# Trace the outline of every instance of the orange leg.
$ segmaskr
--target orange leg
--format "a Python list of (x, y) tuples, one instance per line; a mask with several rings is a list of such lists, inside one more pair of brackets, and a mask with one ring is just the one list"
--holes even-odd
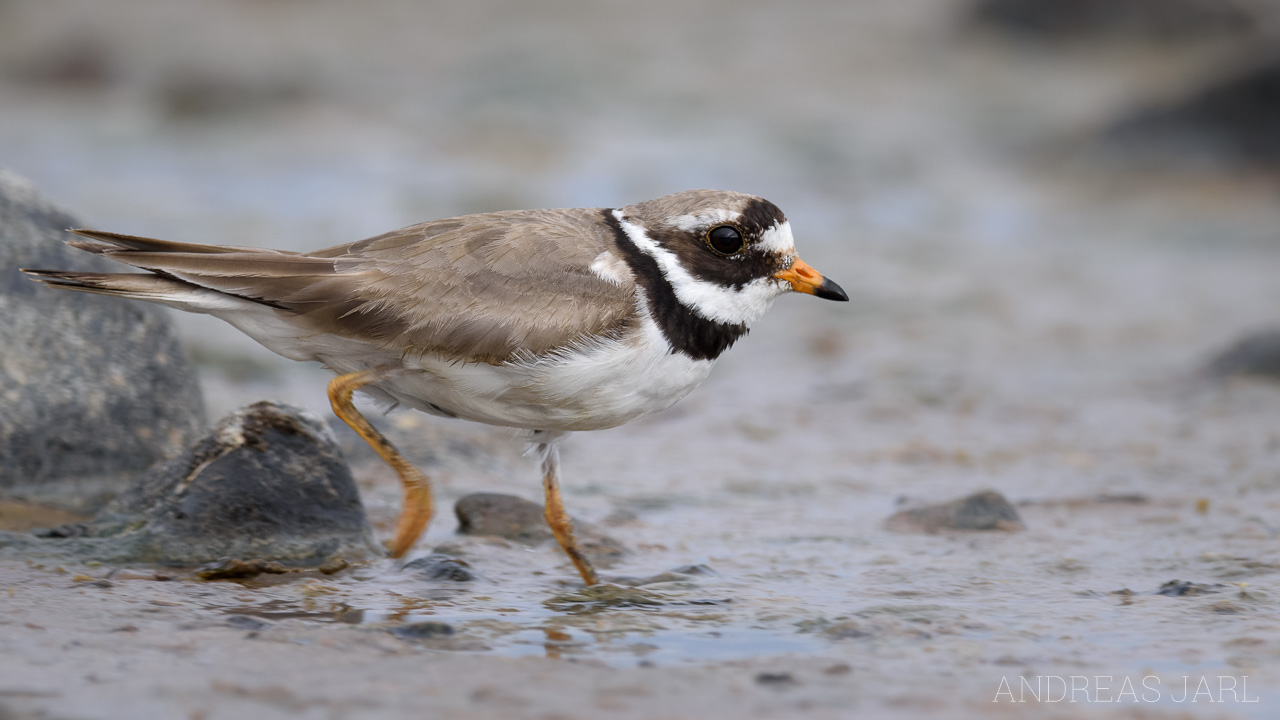
[(357, 389), (385, 377), (385, 371), (372, 369), (338, 376), (329, 383), (328, 393), (334, 413), (365, 440), (398, 475), (404, 487), (404, 507), (400, 516), (394, 538), (388, 545), (390, 556), (396, 558), (403, 556), (423, 532), (432, 515), (433, 502), (428, 478), (410, 464), (399, 452), (352, 404), (352, 395)]
[(545, 502), (545, 519), (557, 541), (573, 563), (588, 587), (600, 583), (593, 567), (580, 549), (574, 536), (572, 522), (564, 507), (559, 485), (559, 457), (557, 443), (558, 437), (547, 442), (538, 443), (537, 450), (542, 457), (542, 465), (544, 476)]

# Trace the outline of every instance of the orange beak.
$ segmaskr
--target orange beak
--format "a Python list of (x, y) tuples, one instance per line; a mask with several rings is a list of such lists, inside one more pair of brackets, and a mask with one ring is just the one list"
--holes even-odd
[(787, 269), (773, 275), (775, 279), (781, 280), (789, 283), (794, 291), (813, 295), (820, 298), (838, 301), (848, 301), (848, 297), (844, 290), (836, 283), (826, 278), (798, 257), (796, 257), (793, 264)]

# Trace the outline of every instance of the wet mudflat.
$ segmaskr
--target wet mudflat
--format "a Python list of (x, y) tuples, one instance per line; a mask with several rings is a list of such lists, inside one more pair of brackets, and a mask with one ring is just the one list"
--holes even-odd
[[(488, 453), (445, 457), (431, 467), (443, 503), (411, 558), (443, 554), (455, 564), (356, 563), (335, 573), (295, 572), (205, 582), (189, 568), (119, 567), (48, 557), (0, 556), (0, 717), (928, 717), (1275, 717), (1280, 696), (1280, 384), (1265, 377), (1204, 373), (1214, 355), (1248, 333), (1280, 324), (1278, 185), (1266, 173), (1186, 174), (1094, 166), (1052, 151), (1061, 137), (1103, 125), (1136, 94), (1207, 53), (1117, 47), (1044, 59), (957, 39), (947, 27), (960, 3), (898, 3), (896, 13), (853, 11), (838, 22), (784, 21), (757, 7), (736, 20), (748, 37), (788, 37), (790, 60), (752, 65), (781, 95), (714, 134), (657, 80), (623, 62), (574, 76), (585, 97), (552, 82), (526, 102), (538, 112), (506, 115), (493, 70), (515, 62), (500, 53), (454, 58), (467, 81), (434, 100), (455, 110), (434, 114), (403, 94), (391, 109), (349, 111), (364, 82), (339, 70), (297, 81), (311, 94), (239, 94), (251, 111), (185, 104), (148, 134), (118, 130), (137, 108), (136, 92), (51, 97), (28, 90), (22, 109), (6, 116), (5, 157), (57, 199), (104, 227), (197, 241), (317, 248), (437, 215), (509, 206), (620, 203), (693, 185), (730, 186), (768, 196), (789, 212), (804, 258), (850, 291), (847, 307), (786, 296), (695, 393), (668, 412), (616, 430), (577, 435), (565, 446), (564, 490), (570, 511), (619, 542), (626, 551), (602, 573), (616, 584), (586, 593), (555, 545), (458, 535), (451, 505), (474, 491), (539, 498), (538, 474), (513, 433), (394, 414), (382, 421), (431, 439), (458, 437)], [(322, 372), (277, 360), (209, 320), (182, 318), (213, 418), (266, 396), (326, 412)], [(928, 533), (886, 521), (898, 512), (987, 491), (1000, 492), (1015, 508), (1020, 526)], [(388, 537), (400, 500), (390, 471), (350, 454), (375, 533)], [(1090, 678), (1068, 703), (1050, 682), (1041, 703), (1021, 683)], [(73, 126), (65, 111), (92, 103), (105, 115), (95, 134)], [(242, 56), (209, 64), (229, 78), (256, 54), (288, 67), (251, 43)], [(122, 152), (132, 159), (105, 188), (69, 154), (94, 167), (115, 167)], [(670, 57), (640, 66), (662, 79), (692, 60)], [(645, 97), (593, 96), (619, 84), (619, 73)], [(312, 31), (341, 34), (337, 14), (320, 14)], [(559, 77), (550, 61), (528, 69), (527, 82)], [(227, 112), (233, 120), (193, 124), (191, 114)], [(279, 108), (311, 107), (301, 129)], [(645, 125), (640, 110), (660, 112), (666, 125)]]

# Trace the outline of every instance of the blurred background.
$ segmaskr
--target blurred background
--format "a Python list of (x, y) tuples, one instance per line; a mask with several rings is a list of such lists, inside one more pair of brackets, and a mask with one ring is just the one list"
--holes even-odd
[[(1070, 363), (1113, 360), (1097, 341), (1145, 332), (1147, 358), (1163, 358), (1168, 370), (1276, 318), (1262, 296), (1224, 306), (1223, 293), (1269, 292), (1239, 273), (1275, 262), (1280, 225), (1280, 3), (1264, 0), (997, 0), (537, 2), (427, 3), (405, 0), (353, 3), (330, 0), (61, 0), (0, 0), (0, 160), (93, 227), (184, 241), (316, 249), (436, 217), (510, 208), (619, 205), (698, 186), (763, 194), (787, 210), (806, 260), (851, 289), (849, 309), (789, 306), (765, 323), (802, 336), (816, 355), (842, 360), (846, 384), (883, 371), (876, 358), (957, 367), (1011, 359), (1046, 340), (1080, 349)], [(187, 316), (180, 320), (205, 377), (213, 417), (265, 392), (323, 410), (316, 377), (272, 357), (217, 321)], [(1194, 344), (1168, 323), (1196, 322)], [(1051, 351), (1037, 363), (1053, 375)]]

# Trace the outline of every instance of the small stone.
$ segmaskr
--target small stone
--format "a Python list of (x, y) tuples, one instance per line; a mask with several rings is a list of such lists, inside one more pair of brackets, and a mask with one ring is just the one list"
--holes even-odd
[(844, 675), (852, 672), (852, 668), (848, 663), (840, 662), (827, 667), (822, 671), (827, 675)]
[(92, 528), (88, 525), (84, 523), (70, 523), (49, 528), (35, 528), (30, 531), (32, 535), (39, 538), (56, 539), (60, 539), (80, 537), (85, 537), (92, 534)]
[(1144, 505), (1150, 503), (1150, 499), (1147, 495), (1140, 493), (1103, 493), (1094, 497), (1098, 503), (1103, 504)]
[(495, 536), (528, 544), (537, 544), (554, 538), (545, 520), (543, 506), (516, 496), (494, 493), (473, 493), (458, 500), (454, 508), (459, 524), (458, 533), (466, 535)]
[(716, 574), (709, 567), (705, 565), (684, 565), (669, 571), (650, 576), (617, 576), (608, 578), (608, 582), (617, 585), (632, 587), (669, 582), (687, 582), (696, 577)]
[(606, 582), (616, 585), (631, 587), (638, 587), (646, 585), (674, 582), (689, 581), (691, 577), (671, 572), (665, 572), (650, 576), (612, 576), (605, 578)]
[(420, 577), (429, 580), (460, 582), (468, 582), (476, 580), (476, 574), (465, 561), (444, 554), (433, 554), (407, 562), (403, 569), (415, 571)]
[(196, 576), (203, 580), (244, 579), (255, 577), (260, 574), (283, 574), (288, 572), (287, 568), (277, 562), (271, 562), (260, 559), (244, 560), (224, 558), (222, 560), (203, 566), (196, 571)]
[(1154, 594), (1173, 597), (1194, 596), (1220, 592), (1228, 586), (1218, 584), (1210, 585), (1177, 580), (1172, 580), (1163, 584)]
[(1221, 614), (1238, 614), (1244, 612), (1246, 608), (1240, 604), (1227, 600), (1221, 600), (1209, 605), (1208, 609), (1213, 612)]
[(886, 527), (892, 531), (932, 533), (954, 530), (967, 530), (986, 531), (991, 530), (1016, 531), (1024, 528), (1017, 511), (1002, 494), (994, 491), (983, 491), (961, 499), (945, 503), (903, 510), (886, 519)]
[(226, 624), (235, 628), (252, 631), (260, 631), (270, 626), (270, 623), (264, 620), (250, 616), (241, 614), (232, 614), (227, 617)]
[(755, 682), (761, 686), (780, 688), (792, 686), (798, 684), (794, 677), (790, 673), (784, 672), (760, 672), (755, 677)]
[(576, 591), (555, 596), (543, 602), (544, 606), (554, 611), (575, 614), (591, 614), (615, 609), (660, 606), (666, 604), (666, 598), (658, 593), (606, 583), (601, 583)]
[(325, 575), (332, 575), (350, 567), (350, 563), (341, 557), (335, 557), (316, 568), (316, 570)]
[(124, 568), (120, 568), (109, 573), (108, 578), (114, 580), (156, 580), (156, 573), (149, 571), (141, 571)]
[(435, 621), (423, 621), (404, 624), (388, 629), (391, 634), (404, 640), (420, 640), (446, 637), (454, 635), (455, 629), (446, 623)]
[(705, 564), (690, 564), (673, 568), (670, 572), (682, 575), (691, 576), (711, 576), (717, 574), (714, 569)]
[[(459, 522), (458, 533), (466, 535), (499, 537), (530, 545), (539, 544), (554, 539), (546, 523), (543, 506), (516, 496), (494, 493), (475, 493), (459, 499), (455, 505), (455, 513)], [(573, 526), (580, 548), (595, 563), (604, 566), (626, 554), (625, 547), (618, 541), (610, 537), (591, 524), (574, 519)]]
[(823, 634), (829, 638), (834, 639), (854, 639), (871, 637), (872, 633), (865, 629), (855, 621), (842, 621), (831, 625), (823, 629)]

